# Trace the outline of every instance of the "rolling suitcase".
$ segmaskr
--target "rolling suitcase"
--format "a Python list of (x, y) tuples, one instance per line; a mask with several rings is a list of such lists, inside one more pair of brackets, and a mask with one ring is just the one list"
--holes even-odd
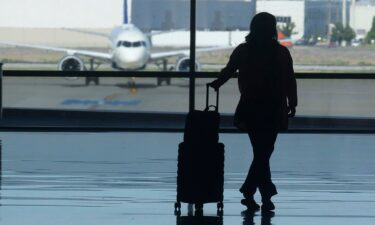
[[(224, 173), (224, 145), (219, 142), (219, 130), (220, 116), (218, 112), (218, 99), (219, 95), (217, 91), (216, 106), (209, 106), (208, 102), (209, 96), (209, 87), (207, 84), (206, 97), (206, 106), (205, 110), (201, 111), (194, 110), (188, 114), (185, 122), (184, 141), (179, 144), (178, 157), (177, 186), (177, 200), (175, 204), (175, 212), (179, 215), (181, 207), (181, 202), (194, 204), (197, 211), (203, 210), (203, 204), (208, 203), (217, 202), (218, 213), (222, 213), (223, 209)], [(210, 108), (215, 108), (211, 112)]]

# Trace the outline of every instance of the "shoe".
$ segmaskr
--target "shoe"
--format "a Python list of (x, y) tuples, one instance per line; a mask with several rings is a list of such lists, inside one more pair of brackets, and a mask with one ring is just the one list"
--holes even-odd
[(262, 208), (261, 206), (262, 211), (271, 211), (275, 209), (275, 207), (274, 203), (270, 200), (267, 200), (262, 202)]
[(253, 210), (255, 211), (260, 209), (260, 206), (256, 203), (254, 199), (242, 199), (241, 202), (242, 205), (246, 206), (248, 210)]

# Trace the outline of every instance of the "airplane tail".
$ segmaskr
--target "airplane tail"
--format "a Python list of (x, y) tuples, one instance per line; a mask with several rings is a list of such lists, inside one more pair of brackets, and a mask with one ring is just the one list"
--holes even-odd
[(131, 18), (132, 1), (133, 0), (124, 0), (124, 19), (123, 23), (126, 24), (130, 24), (132, 23)]

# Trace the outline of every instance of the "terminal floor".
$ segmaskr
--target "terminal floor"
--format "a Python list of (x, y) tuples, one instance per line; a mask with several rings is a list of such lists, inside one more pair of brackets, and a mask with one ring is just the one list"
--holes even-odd
[[(251, 158), (249, 143), (246, 136), (241, 134), (222, 134), (220, 138), (226, 146), (224, 213), (222, 217), (216, 217), (216, 204), (206, 204), (203, 217), (188, 216), (187, 204), (183, 204), (181, 216), (175, 217), (174, 212), (177, 147), (182, 138), (182, 134), (172, 133), (0, 133), (2, 162), (0, 200), (0, 224), (13, 225), (41, 225), (45, 224), (62, 225), (108, 224), (153, 225), (208, 225), (251, 225), (256, 224), (291, 225), (296, 224), (339, 225), (375, 225), (375, 135), (341, 134), (284, 134), (279, 136), (272, 162), (273, 178), (280, 194), (274, 197), (276, 209), (274, 214), (246, 213), (244, 208), (239, 202), (241, 198), (238, 189), (246, 174)], [(260, 200), (259, 194), (255, 199)]]

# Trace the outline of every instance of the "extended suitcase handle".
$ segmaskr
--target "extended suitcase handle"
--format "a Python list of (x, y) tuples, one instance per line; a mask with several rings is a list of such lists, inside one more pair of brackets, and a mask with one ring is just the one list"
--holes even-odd
[(219, 104), (219, 90), (216, 91), (216, 105), (209, 105), (209, 83), (207, 83), (206, 86), (206, 106), (205, 110), (208, 111), (210, 107), (214, 107), (216, 112), (218, 112)]

